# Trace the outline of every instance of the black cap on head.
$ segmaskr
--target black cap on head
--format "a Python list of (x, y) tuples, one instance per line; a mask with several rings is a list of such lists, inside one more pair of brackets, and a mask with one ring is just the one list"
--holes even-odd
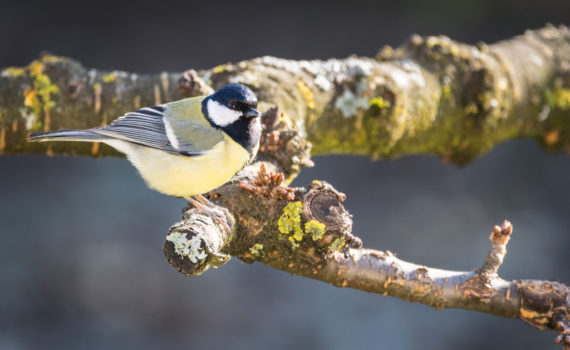
[(246, 112), (250, 109), (253, 109), (257, 107), (257, 99), (254, 93), (247, 87), (240, 84), (230, 84), (221, 88), (210, 96), (211, 99), (227, 107), (232, 109)]

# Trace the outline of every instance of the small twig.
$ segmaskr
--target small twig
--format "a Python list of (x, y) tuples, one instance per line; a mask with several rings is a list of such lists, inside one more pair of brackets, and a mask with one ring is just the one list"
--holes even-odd
[(501, 264), (507, 252), (506, 247), (510, 239), (513, 228), (509, 221), (505, 220), (501, 226), (497, 225), (493, 227), (493, 230), (489, 238), (492, 242), (492, 247), (480, 271), (480, 274), (488, 276), (496, 275)]

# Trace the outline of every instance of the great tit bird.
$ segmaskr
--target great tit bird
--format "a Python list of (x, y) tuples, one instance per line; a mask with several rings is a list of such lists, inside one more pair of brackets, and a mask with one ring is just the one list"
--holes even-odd
[[(211, 95), (189, 98), (161, 105), (144, 108), (126, 114), (113, 121), (110, 125), (86, 130), (64, 130), (32, 134), (28, 141), (81, 141), (105, 143), (124, 153), (150, 187), (164, 194), (186, 198), (206, 213), (219, 217), (213, 209), (214, 205), (199, 195), (219, 187), (230, 179), (254, 158), (258, 149), (261, 132), (260, 114), (257, 110), (257, 98), (250, 89), (240, 84), (231, 84), (223, 87)], [(194, 200), (191, 196), (195, 196), (199, 201)]]

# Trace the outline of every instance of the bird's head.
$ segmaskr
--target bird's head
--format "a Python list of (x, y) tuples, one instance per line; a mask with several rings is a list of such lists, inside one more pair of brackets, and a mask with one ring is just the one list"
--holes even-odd
[(240, 84), (230, 84), (221, 88), (204, 100), (204, 111), (215, 126), (222, 128), (241, 120), (243, 122), (260, 116), (260, 113), (256, 110), (257, 106), (257, 99), (253, 92), (245, 86)]

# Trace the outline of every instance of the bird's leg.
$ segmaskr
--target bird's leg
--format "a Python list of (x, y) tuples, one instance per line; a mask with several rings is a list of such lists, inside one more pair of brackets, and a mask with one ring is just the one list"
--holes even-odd
[(221, 212), (221, 216), (224, 218), (227, 223), (229, 227), (233, 227), (235, 225), (235, 221), (233, 217), (230, 213), (229, 210), (223, 207), (217, 205), (213, 203), (203, 196), (201, 195), (196, 195), (195, 198), (199, 201), (205, 206), (219, 213)]
[(197, 195), (193, 197), (187, 197), (186, 199), (194, 205), (199, 211), (208, 216), (213, 220), (221, 224), (223, 228), (230, 232), (235, 223), (235, 221), (229, 211), (225, 208), (218, 206), (205, 198), (201, 195)]

